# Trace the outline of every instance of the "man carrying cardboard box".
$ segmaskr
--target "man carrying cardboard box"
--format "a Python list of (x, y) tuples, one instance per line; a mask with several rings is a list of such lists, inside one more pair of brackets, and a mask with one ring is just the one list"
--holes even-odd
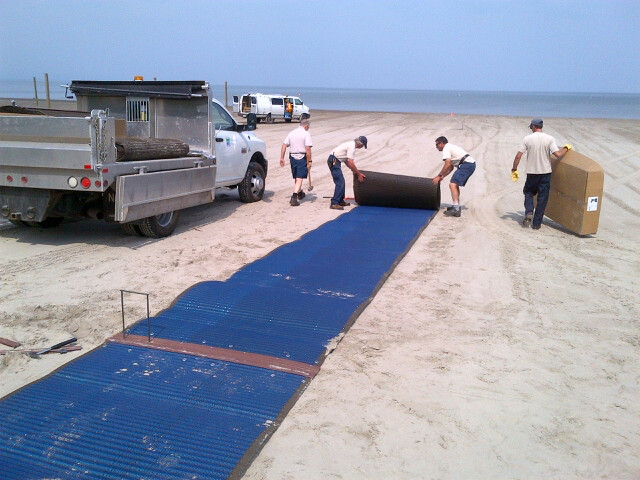
[[(523, 226), (535, 229), (540, 229), (549, 196), (552, 168), (549, 157), (551, 153), (560, 160), (572, 147), (568, 144), (564, 146), (562, 152), (557, 146), (553, 137), (542, 132), (543, 120), (537, 117), (531, 121), (529, 127), (533, 132), (524, 138), (523, 142), (515, 157), (511, 171), (513, 176), (517, 169), (522, 156), (526, 151), (527, 155), (526, 173), (527, 177), (523, 190), (524, 196), (525, 217), (522, 223)], [(534, 210), (534, 198), (537, 194), (537, 203)]]

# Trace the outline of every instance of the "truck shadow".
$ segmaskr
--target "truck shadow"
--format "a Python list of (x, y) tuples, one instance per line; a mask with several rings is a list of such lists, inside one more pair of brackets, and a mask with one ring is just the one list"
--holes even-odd
[[(31, 227), (14, 225), (6, 220), (0, 218), (0, 238), (13, 240), (19, 243), (38, 245), (61, 246), (72, 244), (82, 244), (137, 249), (149, 244), (165, 240), (165, 238), (150, 238), (138, 236), (129, 236), (124, 233), (119, 224), (87, 219), (67, 219), (61, 224), (52, 228)], [(178, 225), (172, 236), (179, 235), (190, 230), (205, 226), (230, 216), (239, 208), (247, 204), (240, 201), (237, 190), (221, 189), (216, 195), (215, 201), (208, 204), (187, 208), (181, 211)], [(274, 193), (266, 190), (262, 201), (271, 203)]]

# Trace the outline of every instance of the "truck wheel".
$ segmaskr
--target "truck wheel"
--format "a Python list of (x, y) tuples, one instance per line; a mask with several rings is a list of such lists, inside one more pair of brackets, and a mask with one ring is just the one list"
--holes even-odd
[(151, 238), (159, 238), (171, 235), (176, 228), (179, 215), (180, 214), (176, 211), (150, 217), (144, 218), (138, 227), (142, 235)]
[(243, 180), (238, 186), (239, 195), (241, 200), (246, 203), (256, 202), (261, 200), (263, 196), (265, 188), (265, 177), (264, 168), (258, 162), (250, 162)]
[(138, 227), (139, 226), (132, 223), (122, 223), (120, 224), (121, 228), (126, 235), (133, 236), (142, 236), (142, 233)]
[(63, 220), (63, 217), (48, 217), (43, 220), (38, 222), (36, 221), (26, 221), (26, 224), (33, 227), (48, 228), (52, 228), (57, 226), (61, 224)]
[(270, 113), (266, 115), (266, 123), (270, 124), (274, 123), (274, 119)]
[(291, 118), (287, 118), (286, 117), (285, 122), (289, 123), (293, 120)]
[(300, 118), (298, 119), (301, 121), (306, 119), (310, 117), (308, 116), (310, 115), (302, 113), (304, 114), (301, 114)]

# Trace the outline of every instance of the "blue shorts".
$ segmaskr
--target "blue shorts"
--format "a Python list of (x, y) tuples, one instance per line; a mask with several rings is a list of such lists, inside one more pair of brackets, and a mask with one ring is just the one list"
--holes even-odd
[(460, 186), (466, 186), (467, 181), (474, 172), (476, 167), (475, 161), (474, 163), (464, 163), (458, 167), (456, 171), (451, 178), (450, 182)]
[(308, 170), (307, 165), (306, 156), (302, 159), (298, 160), (290, 156), (290, 164), (293, 178), (308, 178)]

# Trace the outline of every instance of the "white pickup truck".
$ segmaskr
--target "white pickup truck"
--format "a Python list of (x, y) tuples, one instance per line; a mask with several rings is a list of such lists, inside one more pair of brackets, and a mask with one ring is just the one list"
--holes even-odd
[(255, 135), (256, 117), (250, 116), (246, 125), (239, 125), (220, 103), (209, 96), (209, 85), (203, 81), (117, 81), (113, 82), (73, 81), (68, 87), (77, 97), (77, 112), (31, 109), (12, 106), (0, 107), (0, 216), (17, 225), (51, 227), (58, 225), (66, 218), (88, 217), (119, 223), (127, 234), (156, 238), (170, 235), (176, 228), (179, 210), (214, 201), (216, 187), (238, 188), (240, 200), (253, 203), (262, 199), (268, 167), (265, 143)]
[(251, 114), (255, 114), (259, 121), (264, 120), (268, 123), (274, 123), (276, 119), (284, 119), (285, 123), (294, 120), (302, 120), (310, 117), (309, 109), (299, 97), (276, 94), (249, 93), (241, 96), (233, 95), (233, 111), (243, 117), (246, 117)]

